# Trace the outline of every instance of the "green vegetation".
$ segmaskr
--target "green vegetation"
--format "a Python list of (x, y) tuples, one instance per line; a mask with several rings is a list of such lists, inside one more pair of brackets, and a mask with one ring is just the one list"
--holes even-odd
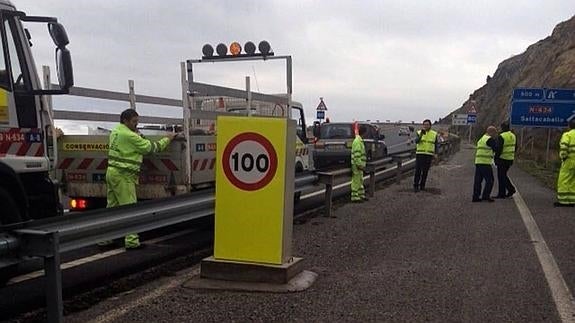
[(557, 178), (560, 165), (557, 161), (549, 161), (547, 169), (545, 166), (545, 162), (529, 159), (520, 158), (516, 160), (516, 164), (524, 171), (533, 176), (545, 186), (553, 190), (557, 189), (556, 188)]

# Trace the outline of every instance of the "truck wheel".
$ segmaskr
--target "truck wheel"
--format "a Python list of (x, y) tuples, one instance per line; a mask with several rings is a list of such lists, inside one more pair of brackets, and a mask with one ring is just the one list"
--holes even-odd
[(5, 225), (9, 224), (22, 222), (21, 217), (20, 210), (18, 206), (10, 194), (5, 189), (0, 187), (0, 204), (2, 207), (2, 216), (0, 216), (0, 225)]

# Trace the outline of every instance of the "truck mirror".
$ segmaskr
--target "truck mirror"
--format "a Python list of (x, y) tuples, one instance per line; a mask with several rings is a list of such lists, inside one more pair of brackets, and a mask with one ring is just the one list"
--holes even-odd
[(62, 24), (55, 22), (53, 22), (48, 24), (48, 28), (50, 35), (53, 40), (54, 44), (59, 48), (64, 48), (68, 43), (69, 45), (69, 40), (65, 29)]
[(379, 134), (379, 138), (380, 140), (384, 140), (385, 139), (385, 135), (383, 134)]
[(59, 84), (61, 89), (66, 90), (73, 86), (74, 82), (73, 77), (73, 71), (70, 51), (65, 48), (57, 48), (56, 51), (56, 65)]
[(408, 126), (410, 132), (414, 132), (415, 130), (416, 129), (412, 126)]

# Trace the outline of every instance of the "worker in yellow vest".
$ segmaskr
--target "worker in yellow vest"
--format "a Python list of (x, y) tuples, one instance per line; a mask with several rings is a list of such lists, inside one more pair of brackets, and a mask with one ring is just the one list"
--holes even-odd
[[(107, 195), (107, 208), (137, 203), (136, 188), (139, 178), (140, 166), (143, 159), (143, 155), (160, 152), (166, 149), (177, 134), (173, 133), (155, 143), (137, 134), (138, 114), (134, 109), (128, 109), (123, 111), (120, 117), (121, 123), (111, 132), (109, 141), (108, 164), (106, 173)], [(138, 235), (136, 233), (125, 236), (125, 249), (136, 249), (141, 247)]]
[(413, 185), (415, 193), (421, 190), (425, 190), (428, 173), (433, 159), (436, 155), (438, 142), (438, 136), (437, 132), (431, 129), (431, 121), (427, 119), (423, 121), (423, 128), (418, 131), (415, 139), (416, 147), (416, 159), (414, 181)]
[(368, 200), (365, 194), (363, 183), (363, 176), (366, 165), (366, 155), (364, 143), (362, 138), (365, 134), (366, 127), (359, 127), (357, 121), (354, 125), (355, 138), (352, 144), (351, 155), (351, 168), (352, 172), (351, 189), (351, 201), (355, 203), (360, 203)]
[(560, 167), (557, 185), (557, 200), (553, 205), (557, 207), (562, 207), (564, 206), (571, 207), (575, 206), (575, 118), (569, 119), (569, 131), (563, 133), (560, 142), (560, 150), (559, 154), (562, 162)]
[[(489, 126), (486, 131), (486, 133), (478, 140), (476, 148), (475, 165), (476, 167), (474, 179), (473, 193), (472, 202), (479, 202), (483, 201), (494, 202), (490, 195), (493, 187), (494, 179), (492, 167), (494, 160), (494, 155), (497, 148), (497, 143), (496, 139), (497, 135), (497, 129), (493, 126)], [(482, 193), (482, 184), (485, 180), (485, 185)]]
[(497, 167), (498, 189), (498, 194), (494, 197), (497, 198), (502, 199), (510, 197), (516, 192), (516, 189), (511, 182), (507, 174), (513, 163), (517, 146), (516, 136), (510, 131), (509, 123), (504, 121), (501, 125), (501, 132), (497, 138), (497, 150), (495, 153), (495, 163)]

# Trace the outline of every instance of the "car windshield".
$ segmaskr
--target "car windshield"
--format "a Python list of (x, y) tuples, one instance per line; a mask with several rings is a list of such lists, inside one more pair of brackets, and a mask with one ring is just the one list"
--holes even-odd
[(345, 139), (354, 138), (351, 124), (324, 124), (321, 126), (320, 139)]

